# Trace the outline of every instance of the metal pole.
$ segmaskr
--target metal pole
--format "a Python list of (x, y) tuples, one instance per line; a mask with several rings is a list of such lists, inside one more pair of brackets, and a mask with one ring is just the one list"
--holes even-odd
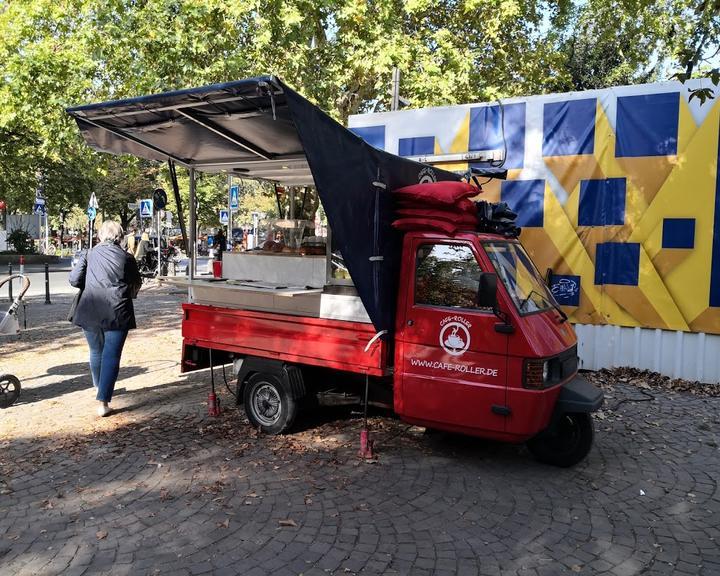
[(195, 176), (195, 170), (191, 167), (189, 170), (189, 182), (190, 224), (190, 250), (189, 257), (190, 279), (194, 279), (196, 271), (197, 242), (196, 217), (196, 199)]
[(47, 207), (46, 205), (45, 218), (45, 254), (47, 254), (49, 250), (49, 229), (48, 220)]
[(363, 405), (364, 411), (364, 425), (363, 423), (364, 428), (367, 428), (368, 407), (369, 387), (369, 376), (370, 375), (366, 374), (365, 383), (364, 406)]
[(209, 355), (210, 372), (211, 378), (211, 388), (213, 395), (215, 394), (214, 373), (214, 368), (212, 356), (212, 350), (213, 352), (212, 348), (208, 349)]
[(231, 174), (228, 174), (228, 221), (226, 238), (232, 245), (232, 217), (231, 198), (232, 176)]
[[(8, 281), (8, 298), (11, 303), (13, 300), (13, 294), (12, 290), (13, 280)], [(12, 264), (8, 264), (8, 272), (9, 276), (12, 276), (13, 272)]]
[(45, 304), (51, 304), (50, 298), (50, 294), (49, 271), (49, 264), (45, 263), (44, 267), (45, 275)]
[(399, 109), (399, 102), (400, 80), (400, 71), (398, 67), (393, 68), (392, 85), (392, 93), (391, 110), (395, 111)]

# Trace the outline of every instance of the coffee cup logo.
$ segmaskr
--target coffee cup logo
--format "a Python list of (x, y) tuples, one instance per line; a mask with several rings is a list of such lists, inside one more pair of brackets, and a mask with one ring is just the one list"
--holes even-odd
[(462, 324), (458, 322), (449, 322), (441, 329), (439, 338), (440, 344), (444, 351), (453, 356), (460, 356), (469, 348), (470, 342), (470, 335), (468, 329)]

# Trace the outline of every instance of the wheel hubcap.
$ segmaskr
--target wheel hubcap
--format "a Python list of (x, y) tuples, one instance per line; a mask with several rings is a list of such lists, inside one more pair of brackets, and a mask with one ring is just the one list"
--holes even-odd
[(275, 387), (269, 384), (262, 384), (257, 387), (253, 396), (252, 405), (253, 413), (258, 421), (265, 426), (270, 426), (278, 422), (280, 418), (282, 409), (280, 396)]

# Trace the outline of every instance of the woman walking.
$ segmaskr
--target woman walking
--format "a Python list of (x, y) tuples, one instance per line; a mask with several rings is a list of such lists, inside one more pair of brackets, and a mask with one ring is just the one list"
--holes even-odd
[(71, 321), (82, 328), (90, 349), (90, 369), (94, 386), (97, 390), (97, 400), (101, 403), (98, 409), (98, 416), (106, 416), (111, 413), (110, 404), (118, 374), (121, 354), (129, 330), (136, 327), (132, 298), (136, 297), (141, 285), (141, 279), (135, 259), (120, 246), (124, 236), (122, 227), (115, 221), (104, 221), (98, 234), (100, 243), (82, 256), (70, 275), (70, 284), (82, 291)]

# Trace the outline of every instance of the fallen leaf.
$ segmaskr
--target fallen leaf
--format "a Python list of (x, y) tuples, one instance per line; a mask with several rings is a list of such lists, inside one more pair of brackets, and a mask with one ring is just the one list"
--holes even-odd
[(280, 526), (287, 527), (297, 527), (297, 525), (294, 520), (290, 519), (285, 519), (287, 520), (279, 520), (278, 523)]
[(219, 522), (216, 524), (218, 527), (227, 528), (229, 527), (229, 517), (222, 522)]
[(96, 536), (98, 540), (100, 540), (104, 539), (108, 536), (108, 532), (103, 530), (96, 532)]

